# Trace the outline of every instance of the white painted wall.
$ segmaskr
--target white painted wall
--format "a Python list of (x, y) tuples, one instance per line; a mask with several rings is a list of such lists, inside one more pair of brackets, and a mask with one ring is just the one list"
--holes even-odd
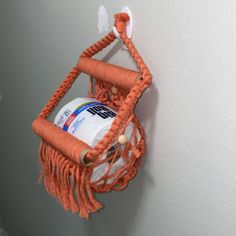
[[(110, 235), (139, 236), (236, 236), (236, 65), (236, 2), (232, 0), (199, 1), (195, 0), (139, 1), (130, 0), (120, 1), (40, 0), (36, 1), (24, 0), (0, 0), (2, 30), (1, 35), (1, 90), (4, 100), (0, 103), (1, 137), (0, 179), (0, 207), (5, 225), (11, 236), (28, 235), (57, 235), (106, 236)], [(133, 13), (135, 22), (133, 40), (151, 69), (154, 78), (153, 85), (142, 98), (137, 108), (137, 112), (147, 132), (148, 149), (144, 163), (139, 175), (124, 192), (106, 194), (97, 196), (105, 203), (106, 208), (87, 222), (63, 210), (45, 191), (37, 182), (38, 169), (36, 156), (38, 140), (31, 132), (31, 121), (67, 72), (76, 61), (81, 51), (100, 37), (97, 26), (97, 10), (102, 3), (109, 13), (109, 28), (111, 29), (113, 21), (112, 15), (125, 5), (129, 6)], [(132, 67), (134, 66), (126, 52), (121, 50), (118, 44), (107, 58), (112, 62)], [(87, 83), (79, 83), (67, 99), (86, 93), (84, 87)]]

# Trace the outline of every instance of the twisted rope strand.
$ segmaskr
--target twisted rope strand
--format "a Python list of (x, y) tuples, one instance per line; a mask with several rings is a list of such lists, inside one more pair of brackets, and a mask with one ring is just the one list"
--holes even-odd
[[(98, 211), (103, 205), (95, 199), (94, 192), (107, 192), (113, 190), (119, 191), (125, 188), (130, 180), (135, 177), (146, 147), (144, 130), (134, 112), (135, 107), (141, 95), (150, 85), (152, 80), (152, 76), (147, 66), (132, 42), (127, 36), (125, 32), (126, 28), (126, 23), (129, 19), (128, 14), (122, 13), (115, 16), (115, 25), (122, 41), (126, 46), (142, 74), (142, 79), (135, 81), (131, 88), (124, 88), (118, 87), (115, 93), (111, 94), (114, 83), (96, 78), (90, 78), (90, 88), (89, 97), (93, 97), (118, 111), (110, 129), (99, 143), (88, 152), (85, 158), (89, 161), (93, 161), (92, 165), (88, 167), (72, 160), (70, 153), (65, 156), (66, 150), (71, 150), (75, 147), (83, 147), (77, 144), (65, 145), (67, 149), (60, 149), (60, 146), (54, 147), (49, 141), (45, 140), (41, 141), (39, 153), (42, 169), (40, 178), (43, 178), (47, 191), (53, 195), (64, 207), (67, 210), (80, 213), (81, 217), (88, 218), (90, 213)], [(75, 80), (81, 73), (78, 64), (72, 69), (38, 115), (40, 119), (46, 119), (58, 104), (71, 87)], [(88, 57), (88, 59), (101, 51), (113, 42), (116, 38), (112, 31), (103, 38), (83, 51), (80, 58)], [(103, 156), (114, 143), (117, 143), (118, 136), (125, 131), (126, 127), (133, 122), (132, 138), (123, 146), (120, 144), (115, 152), (105, 159), (102, 159)], [(105, 174), (98, 180), (92, 183), (90, 181), (94, 168), (106, 162), (110, 164)], [(121, 157), (125, 165), (117, 169), (111, 169), (117, 160), (121, 160)], [(65, 135), (62, 139), (66, 139)], [(63, 140), (61, 144), (64, 145)]]

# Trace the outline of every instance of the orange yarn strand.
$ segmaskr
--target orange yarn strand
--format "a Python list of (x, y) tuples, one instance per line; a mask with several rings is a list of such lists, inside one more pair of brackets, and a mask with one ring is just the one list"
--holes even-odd
[[(115, 26), (123, 43), (128, 49), (132, 57), (136, 63), (140, 71), (136, 72), (131, 70), (96, 60), (91, 58), (98, 53), (111, 44), (116, 38), (112, 31), (103, 38), (88, 48), (82, 53), (76, 66), (72, 69), (41, 111), (32, 126), (35, 133), (41, 137), (41, 141), (39, 149), (39, 160), (41, 167), (40, 181), (43, 181), (48, 192), (62, 204), (65, 210), (79, 213), (81, 217), (88, 219), (90, 214), (97, 211), (103, 207), (102, 203), (95, 199), (95, 193), (102, 193), (114, 190), (118, 191), (122, 190), (127, 186), (129, 181), (135, 177), (146, 147), (144, 130), (134, 112), (135, 107), (139, 99), (145, 90), (151, 85), (152, 77), (150, 72), (131, 40), (126, 35), (126, 23), (130, 17), (125, 13), (115, 15)], [(73, 137), (59, 128), (53, 125), (46, 120), (51, 113), (71, 87), (82, 71), (90, 75), (90, 87), (88, 96), (94, 98), (116, 110), (117, 114), (110, 129), (99, 143), (92, 148), (80, 140)], [(119, 136), (124, 133), (125, 129), (131, 122), (133, 126), (132, 136), (130, 140), (122, 139), (125, 141), (118, 144), (114, 153), (110, 154), (105, 160), (102, 158), (115, 143), (117, 145)], [(91, 182), (91, 178), (94, 168), (106, 162), (109, 164), (105, 174), (98, 180)], [(116, 162), (120, 157), (124, 163), (120, 168), (113, 168)], [(87, 153), (83, 155), (85, 148)], [(85, 167), (85, 163), (91, 164)], [(81, 161), (81, 155), (83, 159), (83, 164)]]

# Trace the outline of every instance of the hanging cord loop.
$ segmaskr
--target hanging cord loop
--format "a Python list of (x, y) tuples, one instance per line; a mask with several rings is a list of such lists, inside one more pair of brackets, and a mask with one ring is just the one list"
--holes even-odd
[(116, 14), (114, 18), (115, 18), (115, 21), (114, 26), (119, 34), (124, 33), (126, 34), (126, 31), (127, 23), (130, 19), (129, 15), (126, 13), (118, 13), (120, 14)]
[[(74, 212), (80, 212), (81, 217), (88, 218), (89, 214), (98, 211), (103, 205), (95, 199), (94, 192), (108, 192), (112, 190), (122, 190), (127, 186), (129, 181), (135, 177), (143, 155), (145, 150), (145, 135), (144, 130), (134, 112), (135, 107), (141, 95), (151, 84), (152, 76), (148, 68), (126, 32), (127, 23), (130, 19), (129, 15), (125, 13), (115, 14), (115, 27), (122, 41), (127, 48), (131, 56), (135, 62), (139, 70), (138, 72), (112, 65), (106, 62), (96, 63), (96, 59), (92, 58), (95, 55), (111, 44), (117, 38), (114, 32), (110, 32), (103, 38), (85, 50), (81, 55), (79, 61), (69, 73), (41, 111), (37, 118), (33, 123), (33, 131), (42, 138), (39, 150), (40, 163), (42, 167), (42, 175), (47, 191), (53, 195), (64, 207), (67, 210)], [(71, 87), (74, 82), (79, 75), (84, 72), (81, 67), (83, 61), (87, 63), (88, 67), (98, 72), (94, 77), (95, 89), (93, 92), (93, 83), (92, 78), (90, 84), (90, 95), (102, 102), (106, 102), (104, 95), (109, 94), (112, 84), (118, 92), (113, 93), (112, 103), (108, 98), (106, 103), (115, 105), (118, 111), (110, 129), (98, 143), (92, 148), (82, 141), (70, 134), (62, 130), (47, 120), (48, 117)], [(102, 179), (103, 182), (92, 182), (92, 176), (95, 168), (106, 163), (110, 166)], [(119, 137), (123, 135), (126, 128), (131, 123), (133, 123), (133, 128), (132, 139), (128, 140), (119, 140)], [(113, 144), (119, 142), (115, 153), (110, 155), (104, 160), (103, 157), (113, 145)], [(120, 169), (116, 170), (112, 168), (114, 163), (120, 160), (121, 156), (125, 164)], [(128, 83), (123, 83), (122, 77), (128, 80)], [(109, 81), (105, 80), (109, 77)]]

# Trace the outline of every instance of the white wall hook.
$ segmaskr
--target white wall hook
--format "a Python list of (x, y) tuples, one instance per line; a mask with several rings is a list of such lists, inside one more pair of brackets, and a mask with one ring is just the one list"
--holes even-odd
[(99, 5), (98, 14), (98, 29), (100, 34), (104, 32), (107, 32), (108, 30), (108, 13), (106, 9), (102, 4), (100, 7)]
[[(132, 37), (133, 27), (133, 21), (131, 12), (129, 8), (127, 7), (123, 7), (121, 11), (121, 13), (126, 13), (128, 14), (130, 18), (128, 22), (127, 21), (126, 31), (127, 37), (130, 38)], [(121, 40), (120, 37), (120, 36), (115, 27), (114, 25), (113, 27), (113, 32), (117, 39)]]

